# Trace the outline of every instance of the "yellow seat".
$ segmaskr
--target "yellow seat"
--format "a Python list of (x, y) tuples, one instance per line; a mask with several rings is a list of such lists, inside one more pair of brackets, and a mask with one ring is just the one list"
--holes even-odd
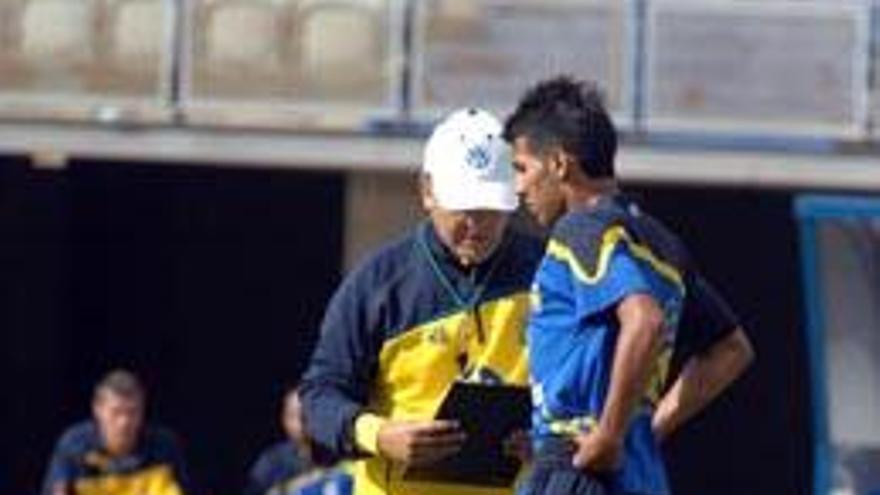
[(95, 34), (97, 14), (94, 0), (30, 0), (8, 4), (10, 16), (5, 20), (9, 47), (2, 64), (4, 70), (11, 70), (10, 74), (1, 76), (2, 86), (17, 92), (49, 94), (80, 93), (88, 89), (90, 73), (95, 63), (96, 45)]
[(198, 97), (255, 99), (285, 97), (290, 90), (290, 69), (282, 64), (284, 40), (289, 36), (289, 10), (284, 0), (275, 1), (267, 0), (201, 0), (197, 3), (194, 29), (193, 64), (193, 94)]
[(213, 64), (231, 64), (264, 65), (277, 63), (277, 53), (278, 30), (275, 18), (275, 10), (270, 4), (262, 2), (238, 2), (224, 5), (215, 9), (205, 28), (206, 50), (207, 60)]
[(85, 62), (93, 56), (92, 33), (95, 27), (93, 2), (86, 0), (31, 0), (24, 8), (20, 29), (22, 33), (21, 48), (22, 55), (33, 63), (53, 63), (60, 61), (68, 63)]
[(350, 2), (309, 2), (300, 12), (301, 21), (299, 25), (300, 58), (299, 63), (304, 85), (311, 96), (347, 99), (373, 99), (382, 94), (386, 65), (384, 53), (385, 36), (380, 12), (362, 3)]
[(168, 44), (168, 25), (173, 13), (163, 0), (108, 0), (105, 12), (105, 22), (102, 40), (104, 44), (96, 83), (101, 91), (116, 95), (135, 96), (155, 96), (160, 89), (163, 79), (171, 76), (164, 70), (165, 56), (171, 56), (172, 47)]
[(113, 15), (111, 47), (115, 58), (130, 65), (149, 66), (156, 65), (161, 58), (166, 38), (166, 27), (169, 20), (165, 2), (161, 0), (119, 0), (112, 10)]

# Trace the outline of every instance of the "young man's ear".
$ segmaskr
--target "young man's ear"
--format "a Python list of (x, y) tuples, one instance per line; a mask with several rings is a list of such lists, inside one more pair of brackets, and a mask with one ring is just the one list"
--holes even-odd
[(566, 152), (561, 147), (557, 147), (551, 151), (548, 158), (549, 172), (554, 178), (560, 181), (565, 181), (569, 179), (574, 170), (577, 165), (572, 156)]
[(427, 212), (431, 212), (436, 206), (436, 199), (433, 194), (430, 175), (421, 172), (418, 179), (418, 184), (419, 194), (423, 209)]

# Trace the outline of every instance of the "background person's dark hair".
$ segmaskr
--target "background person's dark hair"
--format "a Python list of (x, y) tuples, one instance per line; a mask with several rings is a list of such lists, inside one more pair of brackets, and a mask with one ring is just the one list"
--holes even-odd
[(595, 83), (576, 80), (568, 76), (559, 76), (538, 83), (527, 91), (505, 123), (504, 138), (512, 144), (517, 137), (525, 137), (536, 154), (544, 154), (558, 147), (576, 159), (582, 170), (591, 178), (609, 178), (614, 176), (614, 163), (617, 146), (617, 135), (613, 124), (604, 104), (602, 95)]
[(127, 370), (121, 369), (117, 369), (109, 372), (95, 385), (93, 398), (97, 401), (105, 392), (110, 392), (118, 396), (128, 399), (138, 399), (143, 400), (145, 397), (145, 390), (141, 382), (135, 374)]

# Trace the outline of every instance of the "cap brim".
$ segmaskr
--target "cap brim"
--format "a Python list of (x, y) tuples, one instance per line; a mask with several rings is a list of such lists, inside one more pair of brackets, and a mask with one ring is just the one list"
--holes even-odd
[(442, 208), (452, 211), (481, 210), (488, 210), (508, 212), (512, 212), (516, 210), (519, 204), (518, 197), (509, 185), (505, 183), (482, 183), (469, 187), (463, 182), (454, 187), (444, 191), (434, 187), (434, 197)]

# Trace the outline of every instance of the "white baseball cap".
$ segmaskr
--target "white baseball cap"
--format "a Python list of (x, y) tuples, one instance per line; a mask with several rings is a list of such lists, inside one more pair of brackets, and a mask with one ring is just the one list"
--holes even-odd
[(518, 207), (518, 198), (515, 191), (514, 176), (510, 161), (510, 150), (502, 135), (502, 126), (494, 116), (485, 110), (474, 108), (457, 110), (436, 126), (425, 147), (422, 170), (430, 176), (433, 194), (440, 207), (454, 211), (485, 209), (510, 212)]

